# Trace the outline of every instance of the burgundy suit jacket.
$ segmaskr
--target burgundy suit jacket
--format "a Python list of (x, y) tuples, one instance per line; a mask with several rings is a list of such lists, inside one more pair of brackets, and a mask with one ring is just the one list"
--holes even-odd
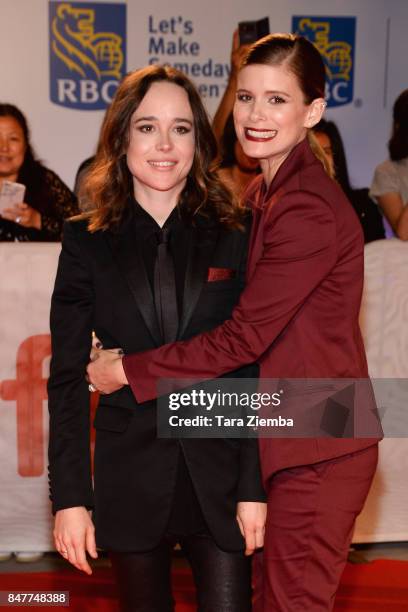
[[(125, 372), (137, 401), (143, 402), (156, 396), (156, 384), (159, 378), (213, 378), (247, 363), (258, 361), (262, 378), (362, 378), (368, 376), (366, 358), (358, 321), (363, 281), (363, 235), (355, 213), (339, 186), (328, 176), (305, 140), (296, 146), (281, 166), (268, 190), (260, 176), (252, 183), (247, 196), (254, 215), (247, 272), (247, 285), (229, 320), (213, 330), (186, 341), (163, 346), (152, 351), (124, 356), (123, 364)], [(309, 464), (336, 457), (371, 446), (378, 441), (378, 437), (340, 439), (328, 438), (260, 439), (261, 461), (265, 481), (277, 470), (292, 466)], [(370, 417), (373, 407), (365, 398), (357, 408), (364, 419)]]

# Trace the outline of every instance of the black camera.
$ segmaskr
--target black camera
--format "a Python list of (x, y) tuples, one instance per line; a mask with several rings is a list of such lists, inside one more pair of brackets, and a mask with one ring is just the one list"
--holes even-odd
[(269, 23), (269, 19), (270, 18), (266, 17), (259, 20), (253, 21), (247, 21), (239, 22), (238, 27), (240, 45), (250, 44), (262, 38), (270, 33)]

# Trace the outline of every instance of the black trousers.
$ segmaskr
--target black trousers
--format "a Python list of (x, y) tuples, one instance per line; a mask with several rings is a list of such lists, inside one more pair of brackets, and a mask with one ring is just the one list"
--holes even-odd
[(141, 553), (110, 553), (110, 557), (120, 593), (120, 612), (174, 612), (174, 606), (171, 585), (171, 557), (175, 542), (179, 542), (190, 563), (197, 591), (198, 612), (251, 612), (251, 574), (250, 558), (244, 556), (244, 552), (227, 552), (220, 549), (208, 534), (201, 534), (175, 538), (167, 535), (156, 548), (150, 551)]

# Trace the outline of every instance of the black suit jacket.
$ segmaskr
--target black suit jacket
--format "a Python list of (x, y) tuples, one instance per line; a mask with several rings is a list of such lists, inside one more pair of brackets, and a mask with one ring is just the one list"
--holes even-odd
[[(256, 440), (214, 439), (158, 439), (156, 433), (156, 403), (152, 400), (138, 405), (128, 385), (113, 394), (101, 396), (94, 424), (96, 431), (93, 486), (91, 473), (89, 439), (89, 391), (84, 376), (91, 347), (91, 331), (95, 331), (105, 348), (121, 346), (126, 353), (160, 347), (161, 339), (150, 286), (139, 249), (134, 236), (132, 215), (128, 214), (117, 231), (88, 232), (86, 220), (66, 222), (51, 310), (52, 356), (49, 384), (50, 435), (49, 456), (50, 487), (53, 510), (82, 505), (94, 509), (97, 545), (110, 550), (129, 551), (146, 550), (155, 546), (164, 534), (172, 505), (179, 453), (183, 453), (208, 527), (220, 547), (229, 550), (243, 549), (243, 541), (235, 519), (237, 501), (263, 501)], [(247, 252), (248, 232), (226, 231), (199, 216), (195, 227), (183, 224), (177, 228), (175, 263), (188, 255), (178, 339), (186, 339), (217, 326), (229, 317), (244, 285)], [(207, 282), (209, 267), (235, 270), (235, 278)], [(257, 366), (249, 366), (234, 372), (234, 376), (257, 376)]]

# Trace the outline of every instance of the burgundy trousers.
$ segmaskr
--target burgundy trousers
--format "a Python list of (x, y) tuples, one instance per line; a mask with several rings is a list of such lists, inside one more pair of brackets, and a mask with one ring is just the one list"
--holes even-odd
[(378, 456), (378, 444), (363, 450), (317, 464), (298, 467), (280, 471), (271, 479), (268, 494), (268, 510), (264, 550), (254, 555), (254, 599), (253, 612), (327, 612), (332, 611), (336, 593), (347, 558), (355, 521), (365, 502), (376, 468)]

